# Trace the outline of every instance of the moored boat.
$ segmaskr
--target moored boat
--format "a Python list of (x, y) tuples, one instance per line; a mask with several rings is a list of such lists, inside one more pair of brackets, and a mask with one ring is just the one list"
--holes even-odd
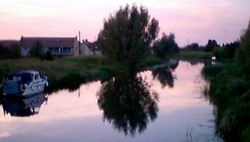
[(46, 76), (42, 77), (41, 76), (39, 72), (34, 70), (26, 70), (28, 71), (23, 71), (11, 74), (11, 75), (4, 79), (2, 87), (3, 87), (3, 95), (6, 96), (28, 96), (34, 94), (43, 92), (45, 87), (48, 86), (48, 81)]

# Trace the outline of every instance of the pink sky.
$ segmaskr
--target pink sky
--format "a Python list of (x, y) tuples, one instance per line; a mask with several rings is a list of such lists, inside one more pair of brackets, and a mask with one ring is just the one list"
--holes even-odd
[(109, 17), (110, 14), (113, 14), (122, 6), (135, 3), (139, 6), (142, 5), (148, 9), (150, 15), (159, 21), (160, 30), (159, 37), (163, 32), (168, 34), (171, 32), (175, 34), (177, 43), (182, 47), (188, 43), (197, 42), (202, 45), (205, 45), (209, 39), (216, 39), (219, 44), (230, 42), (238, 39), (247, 25), (250, 18), (250, 0), (164, 0), (136, 0), (138, 1), (130, 0), (104, 0), (106, 1), (96, 0), (87, 1), (79, 0), (44, 0), (40, 1), (36, 0), (0, 0), (0, 39), (20, 39), (21, 35), (26, 36), (77, 36), (80, 30), (82, 39), (87, 39), (91, 41), (96, 40), (98, 33), (102, 28), (104, 19)]

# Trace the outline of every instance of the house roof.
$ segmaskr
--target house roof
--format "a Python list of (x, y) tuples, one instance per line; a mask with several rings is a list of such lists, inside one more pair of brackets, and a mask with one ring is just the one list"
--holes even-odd
[(85, 42), (88, 47), (91, 48), (95, 49), (97, 45), (96, 42)]
[(97, 45), (97, 44), (96, 40), (95, 42), (90, 42), (86, 40), (84, 41), (83, 39), (83, 43), (90, 49), (88, 50), (95, 51), (99, 51), (100, 50)]
[(77, 39), (76, 37), (21, 37), (20, 44), (20, 46), (21, 48), (26, 47), (31, 47), (33, 46), (38, 42), (42, 44), (42, 46), (47, 47), (69, 47), (73, 48), (74, 44)]

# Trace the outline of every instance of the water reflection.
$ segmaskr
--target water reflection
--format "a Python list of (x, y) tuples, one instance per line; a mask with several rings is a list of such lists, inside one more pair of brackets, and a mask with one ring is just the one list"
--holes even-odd
[[(102, 84), (98, 81), (83, 85), (77, 90), (72, 92), (67, 89), (59, 91), (48, 96), (49, 102), (44, 101), (40, 107), (39, 114), (28, 117), (11, 117), (10, 112), (7, 116), (7, 110), (2, 110), (1, 98), (0, 101), (0, 141), (9, 142), (19, 141), (32, 142), (45, 142), (58, 141), (62, 142), (71, 141), (80, 141), (107, 142), (111, 141), (126, 142), (151, 142), (155, 141), (184, 142), (190, 141), (197, 142), (221, 142), (214, 135), (214, 126), (213, 107), (199, 92), (202, 88), (204, 81), (200, 74), (203, 64), (192, 65), (188, 62), (180, 61), (178, 66), (172, 73), (177, 77), (174, 81), (174, 88), (164, 87), (163, 89), (161, 84), (157, 79), (153, 80), (152, 71), (145, 71), (135, 76), (127, 76), (117, 77)], [(153, 95), (155, 89), (159, 95), (159, 102), (157, 95)]]
[(152, 75), (154, 80), (157, 79), (161, 84), (163, 89), (166, 85), (169, 86), (169, 88), (173, 88), (174, 86), (174, 80), (175, 78), (173, 74), (172, 75), (172, 71), (176, 69), (178, 66), (179, 62), (178, 60), (173, 63), (172, 63), (168, 66), (159, 67), (153, 70), (152, 71)]
[(130, 134), (133, 136), (137, 131), (140, 133), (146, 129), (148, 121), (152, 121), (157, 118), (158, 107), (157, 103), (158, 99), (158, 94), (150, 89), (150, 87), (141, 77), (134, 75), (126, 75), (124, 76), (116, 77), (104, 83), (98, 93), (98, 104), (100, 109), (103, 110), (103, 117), (104, 121), (108, 121), (108, 122), (113, 124), (114, 128), (125, 133), (125, 135)]
[(47, 101), (47, 97), (42, 93), (40, 94), (36, 94), (32, 96), (26, 98), (16, 97), (3, 98), (2, 102), (4, 113), (4, 115), (9, 114), (12, 116), (17, 116), (22, 117), (34, 115), (39, 113), (39, 110), (41, 106), (44, 102), (45, 101)]

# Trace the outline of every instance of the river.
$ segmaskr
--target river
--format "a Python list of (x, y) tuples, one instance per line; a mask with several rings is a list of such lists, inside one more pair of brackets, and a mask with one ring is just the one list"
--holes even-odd
[(74, 91), (62, 90), (49, 95), (43, 94), (26, 99), (16, 100), (2, 100), (0, 112), (0, 142), (15, 142), (19, 141), (32, 142), (53, 142), (57, 141), (62, 142), (76, 142), (80, 141), (91, 142), (108, 142), (112, 141), (121, 142), (223, 142), (215, 134), (215, 130), (213, 110), (213, 106), (209, 103), (209, 99), (204, 94), (204, 90), (210, 83), (205, 81), (201, 74), (203, 63), (192, 64), (185, 61), (180, 61), (177, 67), (172, 69), (163, 69), (156, 71), (146, 71), (142, 72), (132, 79), (125, 78), (117, 79), (115, 78), (105, 83), (98, 81), (81, 85), (79, 89)]

